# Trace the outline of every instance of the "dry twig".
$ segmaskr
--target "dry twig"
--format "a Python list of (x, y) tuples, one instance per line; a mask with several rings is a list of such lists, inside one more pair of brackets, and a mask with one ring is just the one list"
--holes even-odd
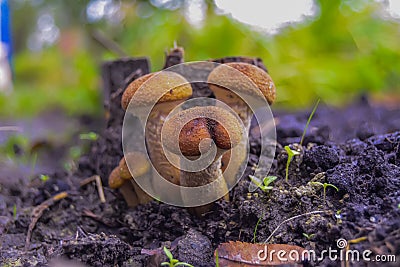
[(32, 236), (33, 229), (35, 228), (37, 222), (40, 218), (45, 210), (51, 206), (58, 201), (67, 197), (68, 193), (64, 191), (64, 192), (59, 193), (56, 195), (45, 201), (39, 205), (34, 208), (31, 215), (31, 222), (29, 225), (27, 234), (26, 239), (25, 248), (26, 252), (29, 249), (31, 236)]

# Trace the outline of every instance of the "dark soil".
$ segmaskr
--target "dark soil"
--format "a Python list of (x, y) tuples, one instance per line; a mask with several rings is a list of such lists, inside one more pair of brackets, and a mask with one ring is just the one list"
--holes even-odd
[[(98, 174), (104, 179), (122, 156), (120, 131), (121, 113), (108, 115), (108, 126), (99, 140), (93, 144), (87, 156), (81, 158), (78, 170), (73, 174), (59, 171), (51, 175), (51, 179), (43, 184), (32, 186), (22, 177), (6, 183), (1, 179), (0, 196), (0, 262), (6, 266), (61, 266), (61, 259), (74, 260), (90, 266), (159, 266), (160, 262), (166, 259), (162, 252), (162, 246), (170, 247), (175, 258), (198, 266), (214, 266), (213, 252), (219, 244), (230, 240), (252, 242), (257, 221), (261, 218), (255, 236), (257, 242), (264, 242), (281, 222), (293, 216), (315, 211), (325, 212), (293, 219), (279, 228), (268, 242), (292, 244), (316, 250), (317, 254), (329, 247), (337, 249), (336, 242), (340, 237), (349, 240), (366, 237), (350, 247), (359, 251), (370, 249), (375, 254), (397, 254), (397, 267), (400, 257), (400, 109), (395, 110), (371, 105), (365, 96), (343, 110), (320, 105), (312, 121), (301, 150), (301, 155), (295, 157), (290, 166), (289, 184), (285, 182), (285, 169), (287, 155), (283, 147), (287, 145), (295, 146), (299, 141), (310, 111), (291, 112), (275, 111), (278, 140), (275, 157), (270, 174), (279, 176), (268, 193), (259, 189), (253, 193), (248, 192), (249, 181), (247, 174), (230, 193), (231, 202), (219, 201), (214, 204), (213, 210), (201, 218), (191, 215), (187, 210), (154, 201), (136, 208), (128, 208), (118, 192), (104, 186), (106, 203), (100, 203), (95, 182), (82, 187), (79, 183), (90, 175)], [(68, 197), (58, 201), (45, 210), (33, 231), (29, 248), (25, 249), (25, 240), (33, 208), (60, 191), (68, 191)], [(251, 137), (251, 154), (246, 174), (252, 173), (252, 165), (258, 161), (260, 143), (253, 129)], [(116, 110), (121, 91), (116, 90), (118, 84), (111, 93), (112, 97), (106, 110)], [(325, 204), (322, 189), (309, 181), (326, 182), (339, 187), (338, 193), (332, 188), (327, 188)], [(340, 261), (325, 260), (309, 264), (323, 266), (341, 266)], [(147, 72), (144, 64), (135, 75), (140, 76)], [(365, 266), (366, 262), (356, 262), (353, 266)], [(16, 216), (12, 216), (15, 202), (17, 206)], [(391, 265), (379, 263), (375, 266)]]

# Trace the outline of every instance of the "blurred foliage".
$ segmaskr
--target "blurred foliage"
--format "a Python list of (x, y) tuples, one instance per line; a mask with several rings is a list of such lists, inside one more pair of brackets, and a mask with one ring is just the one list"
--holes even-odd
[[(11, 3), (13, 14), (13, 27), (16, 52), (14, 60), (15, 78), (14, 91), (10, 96), (0, 95), (0, 115), (29, 116), (50, 108), (61, 107), (71, 114), (100, 114), (102, 106), (101, 76), (99, 66), (102, 60), (117, 59), (116, 55), (111, 51), (105, 49), (92, 38), (94, 30), (100, 30), (108, 38), (115, 41), (129, 56), (150, 56), (153, 71), (159, 70), (163, 65), (165, 52), (175, 41), (186, 49), (186, 61), (233, 56), (256, 56), (262, 58), (277, 86), (278, 94), (277, 106), (300, 108), (310, 104), (317, 98), (332, 105), (344, 104), (362, 92), (368, 92), (393, 95), (399, 95), (400, 76), (399, 21), (383, 16), (382, 4), (369, 0), (315, 0), (319, 10), (316, 16), (308, 18), (302, 23), (285, 25), (278, 34), (270, 36), (238, 22), (225, 15), (217, 15), (212, 1), (207, 0), (206, 18), (201, 27), (195, 27), (187, 22), (182, 11), (185, 4), (183, 0), (174, 1), (177, 8), (156, 7), (147, 1), (118, 1), (125, 16), (119, 21), (104, 19), (89, 23), (85, 11), (89, 1), (52, 0), (28, 1), (19, 0)], [(53, 14), (56, 26), (60, 28), (60, 37), (56, 44), (36, 52), (29, 51), (26, 45), (29, 35), (35, 30), (37, 17), (45, 12)]]

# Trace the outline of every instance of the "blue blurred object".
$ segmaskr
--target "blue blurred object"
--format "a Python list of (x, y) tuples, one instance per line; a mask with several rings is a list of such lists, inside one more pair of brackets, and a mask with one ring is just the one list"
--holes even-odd
[(8, 1), (6, 0), (0, 0), (0, 40), (1, 42), (4, 46), (6, 50), (7, 56), (10, 65), (11, 67), (12, 55), (12, 45), (11, 28), (11, 24), (9, 8)]
[(13, 86), (12, 81), (12, 68), (11, 70), (12, 62), (12, 47), (11, 38), (9, 8), (7, 0), (0, 0), (0, 92), (8, 93), (12, 91)]

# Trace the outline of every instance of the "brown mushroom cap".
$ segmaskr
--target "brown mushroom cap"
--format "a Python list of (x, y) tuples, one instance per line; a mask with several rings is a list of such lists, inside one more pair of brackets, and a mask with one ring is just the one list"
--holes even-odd
[[(195, 107), (185, 110), (171, 116), (165, 123), (163, 127), (163, 135), (169, 138), (162, 138), (165, 145), (172, 153), (179, 154), (180, 152), (185, 156), (201, 156), (199, 146), (202, 139), (207, 138), (213, 139), (217, 147), (224, 150), (232, 148), (240, 142), (244, 130), (241, 121), (234, 115), (228, 111), (222, 108), (214, 106), (210, 106), (206, 107)], [(179, 131), (179, 143), (173, 137)], [(207, 144), (202, 144), (203, 148), (206, 148)], [(219, 123), (221, 121), (223, 125)]]
[[(130, 83), (122, 95), (121, 104), (122, 108), (126, 110), (133, 96), (137, 93), (135, 105), (151, 105), (158, 102), (167, 102), (189, 98), (192, 94), (192, 87), (184, 77), (174, 72), (168, 71), (160, 71), (162, 72), (151, 73), (143, 76)], [(138, 91), (143, 85), (144, 88)], [(162, 95), (160, 99), (158, 97)]]
[[(190, 121), (184, 125), (179, 135), (179, 145), (180, 149), (186, 148), (185, 152), (185, 156), (197, 156), (201, 154), (200, 144), (205, 150), (210, 144), (211, 146), (211, 136), (209, 132), (208, 126), (208, 122), (206, 118), (197, 118)], [(210, 140), (207, 144), (201, 142), (206, 139)]]
[(120, 177), (120, 172), (118, 167), (113, 169), (109, 176), (108, 183), (110, 188), (115, 189), (119, 188), (124, 184), (125, 180)]
[[(139, 152), (129, 152), (121, 159), (118, 167), (119, 171), (119, 174), (122, 179), (129, 179), (133, 177), (139, 177), (145, 174), (149, 171), (150, 167), (150, 165), (147, 159), (143, 153)], [(129, 162), (132, 173), (130, 171), (127, 165), (127, 161)]]
[[(275, 85), (272, 79), (269, 74), (260, 68), (251, 64), (245, 63), (232, 62), (232, 63), (222, 64), (217, 67), (209, 74), (208, 81), (209, 85), (212, 90), (219, 89), (229, 89), (235, 92), (243, 92), (243, 93), (255, 95), (254, 89), (254, 83), (259, 90), (263, 95), (266, 99), (269, 104), (272, 104), (274, 102), (276, 95), (276, 90)], [(246, 79), (242, 75), (238, 75), (238, 74), (235, 70), (239, 71), (248, 77), (253, 83)]]

